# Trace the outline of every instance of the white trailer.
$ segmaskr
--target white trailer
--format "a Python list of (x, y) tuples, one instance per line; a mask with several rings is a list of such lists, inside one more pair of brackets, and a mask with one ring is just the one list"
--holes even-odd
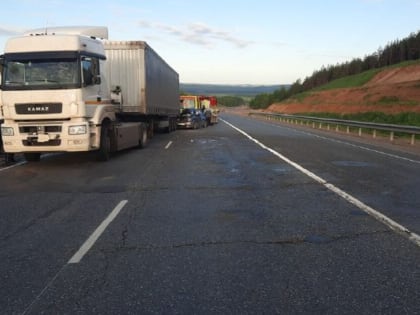
[(24, 153), (27, 160), (39, 160), (40, 154), (46, 152), (68, 152), (97, 150), (100, 160), (107, 160), (112, 152), (136, 146), (143, 147), (156, 128), (165, 128), (168, 132), (176, 129), (176, 118), (179, 112), (179, 76), (145, 41), (107, 41), (108, 31), (106, 27), (92, 27), (80, 26), (33, 30), (22, 36), (9, 39), (6, 44), (2, 61), (1, 103), (4, 120), (1, 128), (4, 150), (11, 153)]

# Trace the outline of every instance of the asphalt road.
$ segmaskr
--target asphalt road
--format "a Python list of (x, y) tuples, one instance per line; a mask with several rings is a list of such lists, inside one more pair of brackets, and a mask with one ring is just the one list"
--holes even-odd
[(0, 309), (2, 314), (309, 314), (420, 314), (420, 246), (416, 239), (420, 232), (420, 156), (315, 133), (226, 114), (218, 125), (198, 130), (183, 130), (155, 136), (144, 150), (128, 150), (117, 154), (107, 163), (96, 162), (92, 154), (57, 154), (44, 156), (39, 163), (18, 164), (0, 171)]

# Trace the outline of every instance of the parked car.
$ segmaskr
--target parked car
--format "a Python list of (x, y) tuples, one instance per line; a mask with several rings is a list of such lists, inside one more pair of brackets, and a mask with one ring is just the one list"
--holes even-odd
[(207, 121), (205, 116), (202, 112), (202, 111), (192, 108), (186, 108), (181, 110), (181, 112), (178, 118), (177, 125), (180, 128), (190, 128), (195, 129), (207, 127)]

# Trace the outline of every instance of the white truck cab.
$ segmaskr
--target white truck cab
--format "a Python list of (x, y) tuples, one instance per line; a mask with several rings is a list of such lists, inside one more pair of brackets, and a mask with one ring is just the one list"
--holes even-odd
[[(171, 85), (177, 90), (169, 94), (164, 92), (165, 78), (160, 77), (156, 79), (151, 75), (146, 76), (146, 66), (137, 61), (131, 66), (125, 65), (133, 59), (129, 56), (115, 57), (112, 66), (108, 66), (104, 43), (108, 36), (107, 27), (77, 26), (79, 27), (59, 27), (29, 31), (22, 36), (11, 38), (7, 41), (1, 60), (2, 67), (1, 96), (1, 104), (4, 121), (1, 127), (4, 150), (11, 153), (24, 153), (27, 160), (38, 160), (42, 152), (65, 152), (98, 150), (102, 159), (107, 160), (110, 152), (137, 145), (143, 146), (147, 137), (147, 124), (153, 125), (152, 118), (174, 119), (169, 116), (156, 115), (152, 116), (147, 112), (140, 113), (137, 109), (147, 109), (147, 97), (145, 85), (149, 81), (156, 91), (153, 101), (155, 108), (168, 108), (173, 105), (160, 104), (160, 100), (164, 95), (166, 101), (174, 102), (173, 112), (178, 112), (178, 75), (171, 69), (170, 75)], [(129, 93), (143, 97), (134, 104), (123, 104), (128, 108), (134, 108), (135, 112), (130, 114), (129, 123), (123, 116), (122, 95)], [(146, 50), (154, 51), (144, 43), (139, 59), (145, 59)], [(160, 57), (152, 64), (169, 68)], [(131, 81), (125, 85), (127, 69), (133, 72)], [(129, 43), (121, 49), (138, 46)], [(156, 73), (166, 73), (158, 68)]]

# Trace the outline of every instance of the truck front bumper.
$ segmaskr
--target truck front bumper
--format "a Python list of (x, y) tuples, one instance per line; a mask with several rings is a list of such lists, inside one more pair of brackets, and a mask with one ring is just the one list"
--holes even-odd
[[(4, 150), (9, 153), (32, 152), (68, 152), (89, 151), (95, 149), (97, 131), (97, 127), (92, 128), (85, 122), (76, 123), (69, 121), (59, 122), (29, 122), (7, 123), (2, 124), (2, 130), (13, 130), (12, 135), (8, 135), (3, 132), (2, 137)], [(69, 134), (70, 127), (75, 130), (75, 126), (80, 127), (85, 133), (73, 134)]]

